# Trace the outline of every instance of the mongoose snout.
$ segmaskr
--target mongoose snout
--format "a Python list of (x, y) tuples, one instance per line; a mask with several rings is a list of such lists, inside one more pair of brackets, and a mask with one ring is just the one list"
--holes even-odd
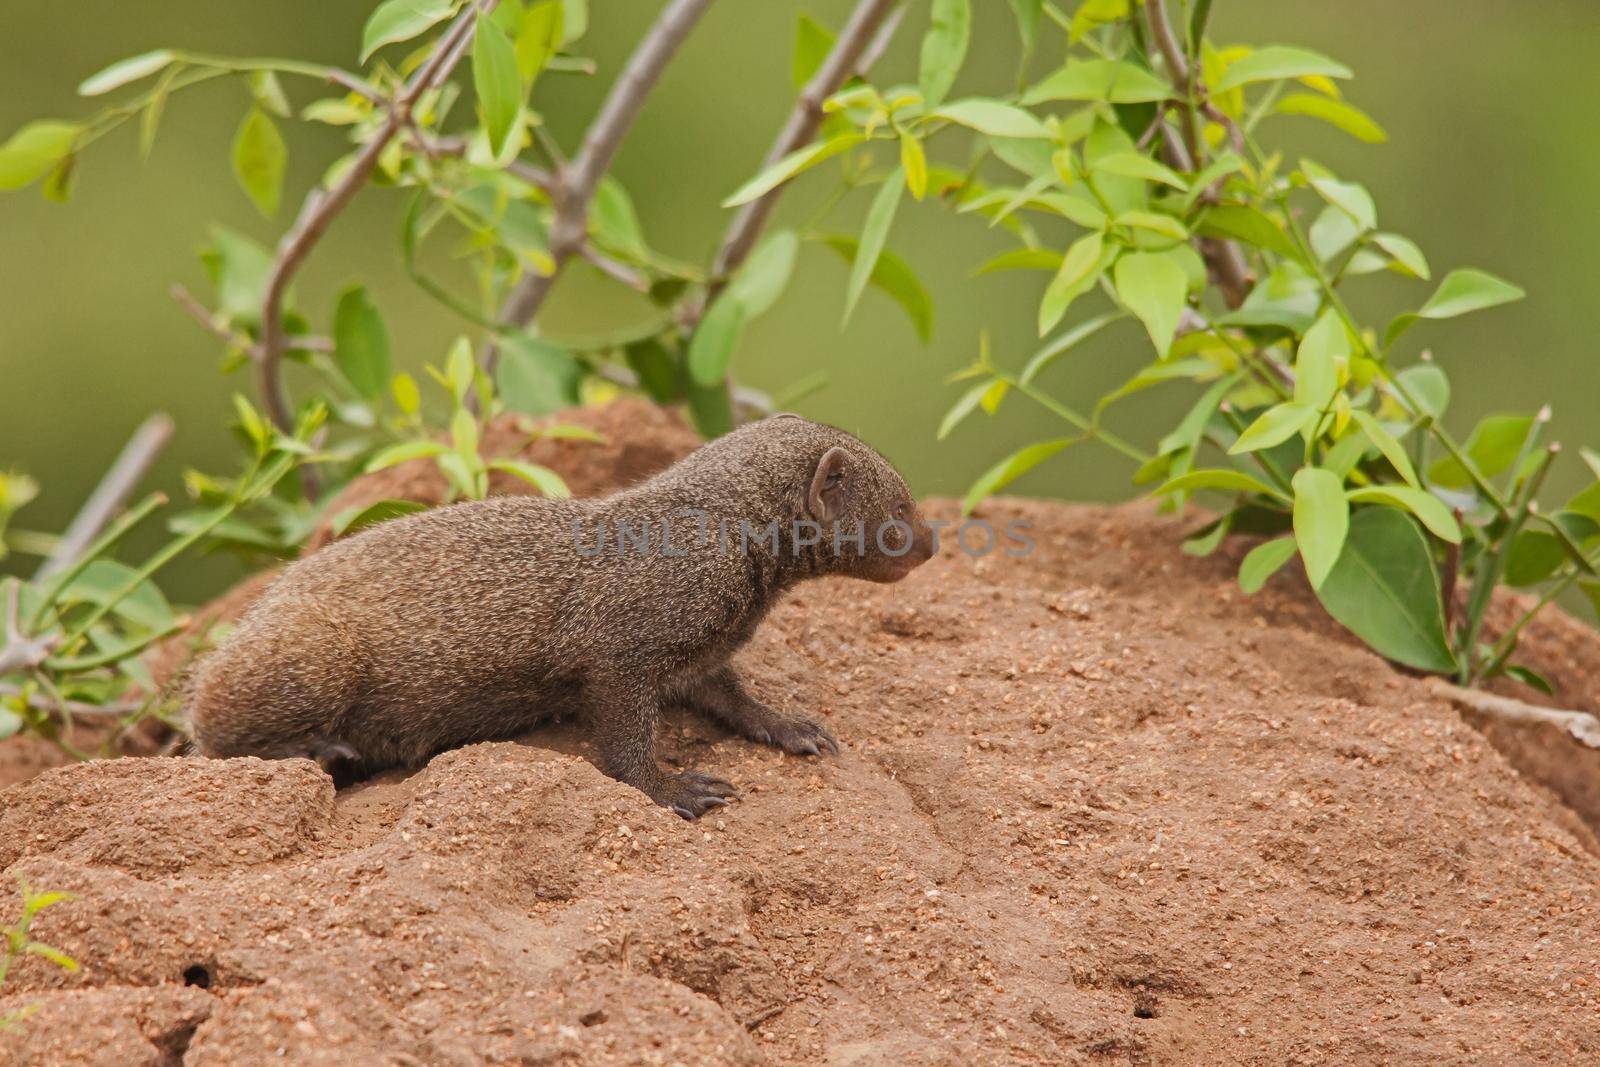
[(934, 538), (899, 474), (880, 454), (847, 432), (785, 414), (747, 425), (705, 445), (653, 479), (606, 497), (587, 500), (509, 497), (453, 505), (385, 522), (322, 550), (290, 566), (196, 670), (186, 700), (197, 752), (204, 756), (304, 757), (351, 764), (356, 774), (422, 763), (443, 748), (522, 734), (543, 719), (576, 714), (594, 737), (600, 768), (689, 819), (728, 801), (735, 789), (725, 780), (700, 773), (668, 774), (654, 757), (654, 731), (661, 706), (682, 703), (711, 715), (747, 738), (809, 756), (839, 750), (831, 731), (810, 714), (775, 710), (751, 696), (729, 663), (779, 597), (799, 581), (830, 575), (897, 582), (934, 554)]

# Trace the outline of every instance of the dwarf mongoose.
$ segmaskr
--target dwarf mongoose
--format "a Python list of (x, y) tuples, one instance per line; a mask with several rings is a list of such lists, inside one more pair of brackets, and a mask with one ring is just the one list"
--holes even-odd
[(593, 726), (601, 769), (689, 819), (726, 802), (734, 787), (702, 773), (667, 774), (652, 755), (659, 706), (679, 702), (709, 713), (746, 737), (797, 753), (837, 752), (837, 743), (821, 721), (768, 707), (748, 694), (728, 662), (787, 588), (807, 578), (837, 575), (896, 582), (932, 555), (935, 542), (899, 473), (877, 452), (845, 431), (782, 414), (736, 429), (637, 486), (597, 499), (506, 497), (458, 504), (381, 523), (291, 565), (242, 619), (227, 640), (198, 664), (187, 699), (196, 751), (203, 756), (309, 757), (328, 763), (349, 760), (362, 775), (393, 766), (417, 766), (445, 747), (520, 735), (541, 720), (574, 713)]

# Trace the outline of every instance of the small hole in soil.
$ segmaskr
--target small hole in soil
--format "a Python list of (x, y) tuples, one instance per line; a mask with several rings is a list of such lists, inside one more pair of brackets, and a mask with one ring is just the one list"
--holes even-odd
[(606, 1013), (602, 1010), (597, 1009), (586, 1013), (581, 1016), (579, 1020), (582, 1025), (586, 1027), (592, 1027), (604, 1023), (607, 1019)]
[(1159, 1014), (1157, 998), (1147, 990), (1139, 990), (1134, 994), (1133, 1009), (1134, 1017), (1144, 1019), (1154, 1018)]
[(212, 985), (212, 975), (208, 967), (203, 964), (196, 964), (186, 968), (182, 975), (183, 983), (187, 986), (192, 986), (207, 990)]

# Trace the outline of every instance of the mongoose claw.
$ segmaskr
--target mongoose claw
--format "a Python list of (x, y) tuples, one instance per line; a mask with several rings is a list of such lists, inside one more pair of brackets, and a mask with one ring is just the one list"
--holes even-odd
[(710, 809), (727, 805), (729, 799), (737, 795), (734, 786), (725, 780), (697, 772), (687, 772), (666, 778), (652, 796), (656, 802), (689, 820), (695, 820)]
[(794, 716), (775, 723), (767, 728), (772, 743), (790, 754), (820, 756), (824, 750), (833, 755), (839, 755), (840, 746), (826, 726), (819, 721), (806, 717)]

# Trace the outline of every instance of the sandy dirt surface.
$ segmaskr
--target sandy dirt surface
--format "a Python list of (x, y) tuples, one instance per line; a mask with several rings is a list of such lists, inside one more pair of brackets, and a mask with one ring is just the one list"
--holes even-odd
[[(1199, 561), (1178, 552), (1185, 525), (1140, 506), (1106, 509), (998, 500), (985, 517), (1029, 520), (1038, 548), (1025, 559), (946, 552), (897, 587), (818, 581), (791, 594), (738, 659), (758, 692), (775, 705), (822, 714), (846, 748), (838, 758), (797, 758), (744, 741), (685, 711), (668, 716), (660, 747), (670, 765), (707, 769), (739, 784), (739, 801), (691, 824), (595, 771), (579, 723), (447, 753), (413, 776), (392, 775), (341, 792), (309, 761), (127, 759), (51, 769), (0, 791), (0, 869), (76, 897), (43, 913), (35, 933), (84, 963), (76, 975), (27, 959), (6, 983), (0, 1013), (37, 1005), (25, 1026), (0, 1036), (0, 1063), (211, 1066), (226, 1064), (1185, 1064), (1576, 1063), (1600, 1060), (1600, 852), (1589, 826), (1442, 701), (1335, 630), (1295, 574), (1284, 572), (1256, 599), (1240, 594), (1232, 576), (1246, 542)], [(1600, 639), (1580, 624), (1557, 618), (1536, 628), (1528, 659), (1563, 679), (1568, 706), (1591, 706), (1600, 684)], [(1556, 763), (1576, 748), (1560, 737), (1544, 739)]]

